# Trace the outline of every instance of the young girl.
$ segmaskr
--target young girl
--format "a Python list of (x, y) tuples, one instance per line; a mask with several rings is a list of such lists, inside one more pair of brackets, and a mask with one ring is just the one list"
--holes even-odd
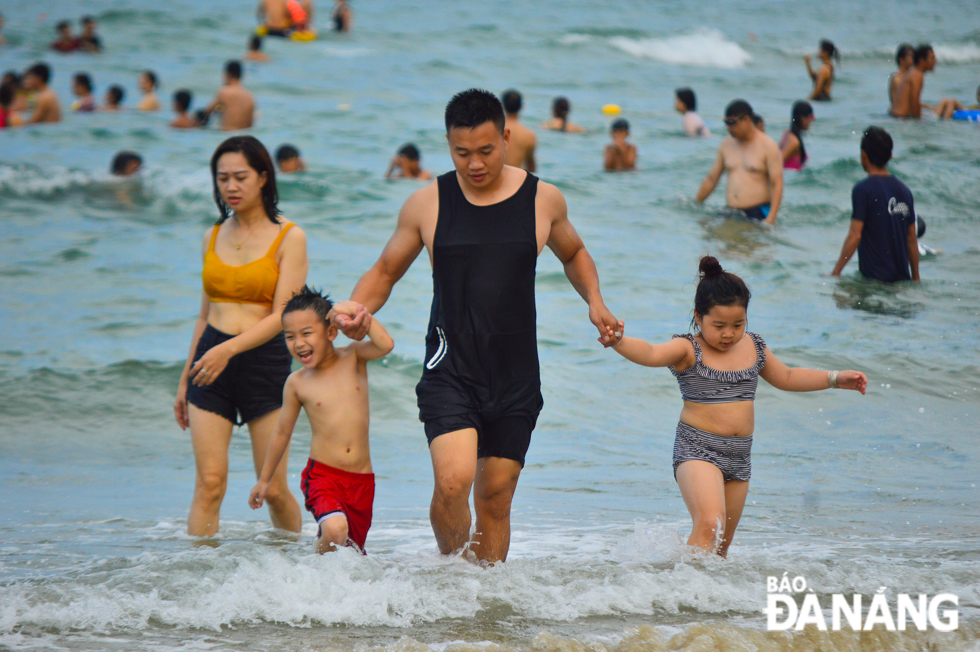
[(624, 337), (612, 347), (627, 359), (645, 366), (668, 367), (678, 380), (684, 404), (677, 427), (673, 455), (674, 474), (693, 521), (693, 529), (687, 543), (725, 557), (731, 543), (745, 503), (751, 471), (750, 455), (754, 425), (753, 403), (759, 376), (777, 388), (789, 391), (815, 391), (831, 388), (852, 389), (865, 393), (868, 380), (863, 373), (855, 371), (824, 371), (787, 367), (773, 355), (759, 335), (746, 331), (748, 305), (751, 294), (741, 278), (724, 270), (714, 257), (706, 256), (700, 260), (700, 280), (696, 291), (693, 324), (698, 328), (695, 335), (676, 335), (668, 343), (652, 344), (636, 338)]

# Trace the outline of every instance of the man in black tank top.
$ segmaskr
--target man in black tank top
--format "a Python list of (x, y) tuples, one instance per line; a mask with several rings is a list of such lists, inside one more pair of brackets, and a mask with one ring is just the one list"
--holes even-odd
[[(563, 195), (553, 186), (520, 169), (503, 165), (509, 136), (500, 102), (487, 91), (472, 89), (455, 95), (446, 108), (446, 132), (455, 169), (412, 195), (401, 208), (396, 229), (376, 264), (361, 278), (350, 297), (374, 313), (382, 307), (394, 286), (425, 247), (433, 268), (433, 296), (423, 374), (417, 387), (418, 403), (432, 458), (436, 483), (429, 515), (440, 551), (447, 555), (468, 545), (479, 561), (490, 562), (506, 560), (510, 539), (510, 507), (542, 401), (537, 351), (534, 283), (536, 260), (545, 243), (555, 252), (573, 286), (589, 305), (589, 316), (606, 346), (616, 343), (604, 335), (619, 324), (602, 301), (595, 264), (569, 220)], [(360, 340), (369, 324), (364, 317), (337, 319), (345, 335)], [(477, 530), (470, 543), (471, 518), (468, 500), (473, 487)]]

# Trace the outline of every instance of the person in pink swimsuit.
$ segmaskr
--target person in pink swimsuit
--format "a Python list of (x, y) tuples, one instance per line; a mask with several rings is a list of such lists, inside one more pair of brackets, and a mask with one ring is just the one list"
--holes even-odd
[(802, 136), (803, 132), (808, 130), (810, 125), (815, 119), (813, 109), (810, 103), (806, 101), (796, 101), (792, 108), (790, 128), (782, 135), (779, 145), (784, 161), (783, 165), (784, 169), (801, 170), (808, 159)]

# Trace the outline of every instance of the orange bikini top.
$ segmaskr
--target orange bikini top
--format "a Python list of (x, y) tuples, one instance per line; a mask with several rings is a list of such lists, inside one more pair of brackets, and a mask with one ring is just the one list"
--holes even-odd
[(209, 245), (205, 255), (202, 273), (203, 289), (212, 302), (249, 303), (272, 307), (279, 274), (279, 268), (276, 262), (275, 255), (284, 236), (294, 224), (290, 222), (284, 225), (264, 257), (240, 266), (229, 266), (219, 259), (214, 250), (215, 242), (221, 224), (214, 225)]

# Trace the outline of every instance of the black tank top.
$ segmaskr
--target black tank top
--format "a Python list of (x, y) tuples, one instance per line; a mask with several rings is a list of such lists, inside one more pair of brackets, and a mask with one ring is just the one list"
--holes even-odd
[[(536, 234), (535, 205), (538, 178), (529, 173), (515, 194), (499, 203), (487, 206), (473, 205), (465, 198), (454, 170), (438, 178), (439, 210), (433, 245), (433, 299), (426, 343), (426, 361), (420, 386), (430, 380), (463, 388), (483, 412), (499, 414), (540, 410), (542, 404), (536, 334), (535, 271), (538, 254)], [(420, 401), (422, 413), (427, 411)]]

